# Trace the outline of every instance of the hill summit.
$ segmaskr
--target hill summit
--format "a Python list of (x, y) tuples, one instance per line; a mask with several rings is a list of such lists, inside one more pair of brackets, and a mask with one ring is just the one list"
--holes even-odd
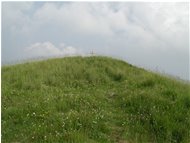
[(69, 57), (28, 63), (2, 67), (2, 142), (38, 142), (93, 143), (135, 143), (150, 142), (161, 143), (166, 142), (179, 143), (181, 142), (186, 143), (190, 142), (190, 101), (189, 84), (183, 83), (179, 81), (156, 74), (134, 66), (123, 61), (114, 59), (107, 57), (91, 56), (93, 57)]

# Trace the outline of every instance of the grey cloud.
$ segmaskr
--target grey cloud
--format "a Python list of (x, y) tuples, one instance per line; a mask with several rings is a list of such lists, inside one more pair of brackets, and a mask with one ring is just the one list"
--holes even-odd
[[(95, 53), (119, 57), (133, 64), (139, 65), (144, 67), (153, 69), (157, 68), (166, 72), (180, 77), (184, 79), (189, 79), (189, 13), (188, 11), (189, 7), (187, 3), (139, 3), (123, 2), (119, 3), (103, 2), (88, 3), (82, 2), (67, 2), (29, 3), (19, 2), (15, 4), (14, 2), (7, 2), (2, 4), (2, 61), (18, 59), (22, 57), (28, 57), (29, 55), (24, 52), (26, 48), (40, 41), (43, 47), (43, 41), (48, 41), (53, 44), (57, 49), (63, 51), (60, 46), (55, 46), (63, 42), (73, 46), (75, 50), (71, 47), (65, 48), (65, 52), (83, 51), (81, 53), (88, 53), (93, 50)], [(33, 52), (33, 56), (37, 56), (37, 53)], [(43, 51), (42, 55), (47, 52)]]

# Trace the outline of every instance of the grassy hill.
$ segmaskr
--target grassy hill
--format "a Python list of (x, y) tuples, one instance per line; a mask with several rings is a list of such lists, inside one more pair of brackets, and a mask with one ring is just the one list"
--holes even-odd
[(162, 143), (190, 143), (190, 85), (176, 80), (160, 76), (160, 75), (146, 71), (143, 69), (135, 67), (125, 62), (107, 57), (68, 57), (66, 58), (54, 59), (2, 67), (2, 96), (1, 94), (2, 105), (1, 109), (2, 113), (2, 142), (7, 143), (13, 142), (26, 143), (34, 142), (39, 143), (45, 142), (52, 143), (145, 143), (149, 142)]

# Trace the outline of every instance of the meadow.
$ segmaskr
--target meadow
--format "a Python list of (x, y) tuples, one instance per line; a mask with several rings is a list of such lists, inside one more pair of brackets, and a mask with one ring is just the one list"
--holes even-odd
[(136, 67), (123, 61), (108, 57), (92, 56), (90, 57), (68, 57), (25, 63), (2, 67), (1, 84), (1, 105), (1, 126), (2, 134), (1, 138), (3, 143), (81, 143), (173, 143), (190, 143), (190, 84)]

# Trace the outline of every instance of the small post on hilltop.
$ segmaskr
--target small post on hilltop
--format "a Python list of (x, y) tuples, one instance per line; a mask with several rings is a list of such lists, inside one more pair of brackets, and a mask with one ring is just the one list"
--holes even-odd
[(92, 57), (94, 55), (94, 51), (92, 50), (90, 54), (91, 54)]

